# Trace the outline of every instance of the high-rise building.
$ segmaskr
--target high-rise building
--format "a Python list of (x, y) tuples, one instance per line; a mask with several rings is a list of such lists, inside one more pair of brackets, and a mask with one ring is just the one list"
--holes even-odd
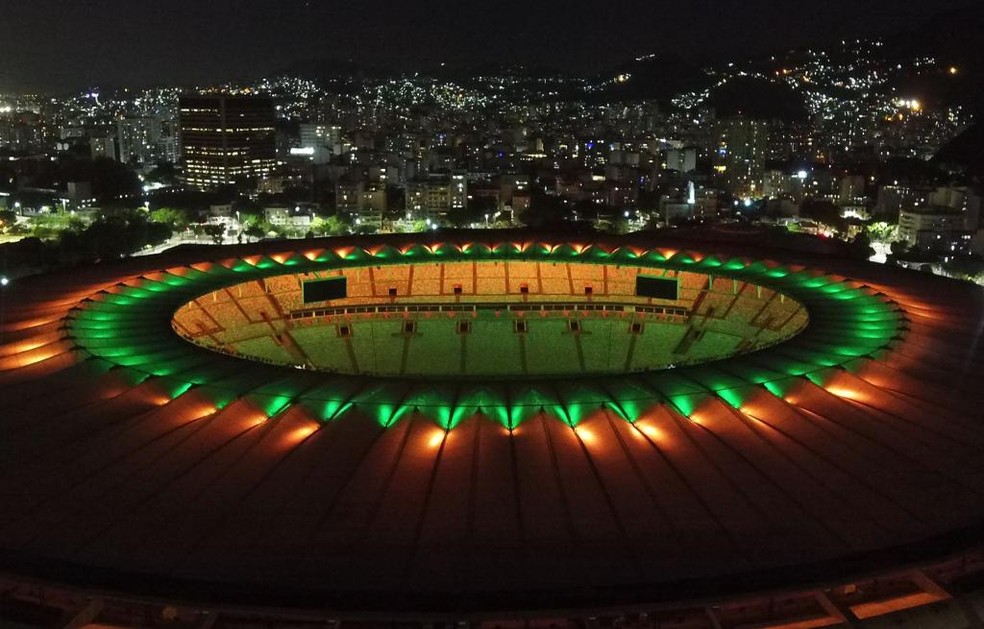
[(268, 177), (276, 167), (275, 112), (272, 100), (264, 97), (217, 95), (183, 96), (179, 102), (179, 118), (181, 149), (184, 162), (184, 181), (191, 187), (206, 190), (225, 185), (241, 185)]
[(90, 154), (93, 159), (102, 158), (117, 159), (115, 137), (107, 135), (97, 135), (90, 138)]
[(864, 200), (866, 181), (864, 176), (858, 175), (849, 175), (841, 178), (840, 182), (838, 198), (838, 204), (843, 206), (863, 204)]
[(429, 218), (435, 220), (442, 220), (451, 212), (463, 210), (467, 205), (468, 190), (467, 177), (466, 173), (454, 173), (449, 175), (434, 174), (422, 181), (409, 182), (406, 187), (405, 208), (408, 215), (417, 218)]
[(150, 161), (150, 156), (160, 136), (159, 126), (155, 124), (155, 119), (150, 117), (136, 116), (130, 116), (117, 120), (117, 143), (120, 161), (126, 163), (132, 161), (142, 163)]
[(763, 122), (742, 118), (737, 118), (721, 122), (718, 154), (719, 162), (722, 167), (730, 192), (742, 196), (760, 196), (762, 191), (768, 141), (768, 125)]
[(448, 179), (433, 178), (430, 180), (409, 182), (406, 187), (405, 198), (405, 207), (407, 216), (415, 219), (428, 218), (439, 220), (445, 218), (451, 209), (452, 190)]
[(683, 148), (674, 148), (666, 150), (666, 156), (665, 167), (669, 170), (674, 170), (683, 173), (689, 173), (696, 170), (697, 162), (697, 151), (695, 147), (685, 147)]
[(451, 211), (456, 211), (463, 210), (467, 204), (467, 192), (468, 188), (467, 181), (467, 177), (465, 173), (453, 173), (451, 176), (451, 196), (450, 200), (451, 206)]
[(299, 146), (291, 151), (292, 155), (309, 156), (315, 165), (327, 163), (337, 146), (340, 153), (341, 135), (341, 127), (314, 123), (301, 123), (299, 127)]

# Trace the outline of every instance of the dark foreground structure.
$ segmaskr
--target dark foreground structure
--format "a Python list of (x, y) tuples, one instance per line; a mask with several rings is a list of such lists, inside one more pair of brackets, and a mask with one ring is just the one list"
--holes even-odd
[(470, 233), (275, 242), (228, 248), (194, 248), (13, 283), (5, 292), (0, 351), (0, 616), (27, 624), (209, 625), (330, 624), (416, 625), (713, 627), (741, 625), (815, 627), (930, 609), (936, 623), (973, 623), (984, 564), (984, 393), (981, 386), (984, 297), (979, 287), (868, 264), (730, 243), (677, 244), (638, 237), (551, 238), (519, 232)]

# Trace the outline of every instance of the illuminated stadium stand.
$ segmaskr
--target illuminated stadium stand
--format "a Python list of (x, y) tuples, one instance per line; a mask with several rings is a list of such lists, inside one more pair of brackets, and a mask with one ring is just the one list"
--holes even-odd
[[(475, 262), (359, 267), (346, 270), (348, 295), (329, 304), (303, 304), (298, 301), (298, 287), (305, 281), (317, 281), (316, 276), (279, 276), (226, 288), (191, 302), (175, 316), (175, 330), (204, 346), (275, 362), (343, 372), (413, 374), (415, 365), (426, 365), (423, 375), (449, 369), (448, 360), (457, 374), (508, 375), (511, 369), (529, 375), (549, 374), (551, 365), (567, 365), (571, 373), (634, 371), (669, 364), (688, 364), (768, 345), (801, 331), (808, 320), (800, 304), (771, 290), (756, 288), (728, 297), (739, 306), (710, 317), (693, 312), (693, 303), (706, 301), (708, 276), (690, 272), (666, 274), (680, 285), (677, 300), (657, 300), (635, 296), (635, 278), (646, 270), (636, 267), (621, 267), (610, 276), (606, 265)], [(490, 323), (475, 325), (467, 339), (456, 336), (456, 317), (482, 317), (491, 312), (500, 318), (526, 317), (528, 333), (519, 338)], [(406, 339), (390, 324), (375, 324), (382, 317), (422, 318), (418, 334)], [(515, 277), (526, 279), (518, 286), (534, 284), (534, 289), (522, 293), (523, 301), (515, 304), (515, 293), (507, 292), (507, 284)], [(482, 336), (494, 334), (495, 360), (481, 361)], [(333, 321), (344, 318), (357, 341), (337, 337)], [(630, 320), (654, 320), (638, 329), (639, 342), (631, 337)], [(306, 333), (283, 337), (297, 325)], [(576, 334), (569, 329), (571, 320), (578, 320)], [(447, 355), (447, 347), (458, 347), (455, 355)], [(322, 334), (313, 333), (311, 326), (321, 326)], [(277, 340), (261, 341), (265, 335)]]
[[(409, 245), (399, 237), (258, 244), (236, 248), (191, 250), (35, 280), (9, 293), (0, 354), (0, 431), (0, 618), (25, 625), (319, 626), (481, 627), (486, 628), (932, 626), (980, 624), (984, 474), (978, 331), (984, 300), (972, 286), (848, 261), (724, 247), (694, 252), (634, 238), (547, 242), (492, 232)], [(639, 270), (681, 276), (681, 300), (651, 302), (633, 295)], [(341, 272), (349, 276), (349, 298), (322, 304), (301, 304), (301, 282)], [(735, 353), (749, 339), (762, 344), (755, 351)], [(582, 372), (552, 376), (560, 363)]]

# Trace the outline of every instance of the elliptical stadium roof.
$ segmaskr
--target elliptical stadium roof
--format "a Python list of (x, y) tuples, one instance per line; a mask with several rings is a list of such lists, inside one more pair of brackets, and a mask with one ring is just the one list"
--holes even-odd
[[(683, 250), (637, 238), (547, 239), (517, 232), (273, 242), (229, 248), (196, 248), (21, 281), (6, 290), (0, 349), (0, 470), (0, 569), (12, 575), (140, 596), (356, 613), (489, 614), (542, 610), (635, 608), (842, 582), (858, 576), (941, 560), (979, 545), (984, 512), (984, 441), (981, 334), (984, 300), (976, 287), (862, 263), (716, 245)], [(248, 361), (193, 345), (173, 331), (172, 316), (184, 303), (222, 287), (294, 273), (373, 266), (453, 262), (618, 265), (698, 273), (765, 288), (803, 303), (810, 317), (807, 328), (787, 341), (753, 352), (671, 369), (557, 378), (460, 379), (333, 374)]]

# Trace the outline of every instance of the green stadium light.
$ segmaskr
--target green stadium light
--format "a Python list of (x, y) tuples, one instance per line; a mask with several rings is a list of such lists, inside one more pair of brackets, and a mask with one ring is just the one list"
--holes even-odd
[[(737, 409), (742, 405), (742, 386), (759, 386), (781, 398), (797, 377), (823, 383), (823, 375), (830, 367), (856, 367), (857, 360), (884, 350), (903, 331), (901, 314), (888, 299), (826, 275), (750, 260), (704, 255), (692, 252), (644, 251), (568, 243), (431, 243), (402, 247), (345, 247), (313, 253), (295, 252), (164, 270), (157, 274), (130, 279), (92, 297), (73, 312), (68, 323), (68, 332), (83, 355), (146, 375), (168, 379), (174, 400), (195, 385), (212, 392), (218, 409), (233, 399), (257, 393), (263, 388), (253, 379), (235, 377), (234, 358), (209, 353), (183, 340), (173, 331), (170, 314), (192, 299), (221, 288), (280, 275), (373, 266), (461, 261), (537, 261), (605, 265), (628, 264), (657, 271), (713, 273), (716, 278), (749, 282), (781, 293), (805, 305), (811, 320), (807, 330), (791, 340), (756, 352), (699, 365), (671, 368), (673, 379), (656, 372), (565, 379), (562, 386), (532, 385), (515, 377), (490, 381), (440, 378), (375, 378), (329, 374), (326, 381), (313, 382), (308, 373), (260, 364), (275, 379), (294, 383), (290, 396), (273, 396), (266, 410), (271, 417), (300, 402), (320, 412), (312, 413), (327, 423), (356, 410), (369, 415), (388, 428), (413, 411), (429, 417), (449, 431), (471, 415), (480, 414), (512, 430), (541, 410), (575, 427), (591, 414), (607, 410), (631, 423), (653, 408), (667, 404), (685, 416), (692, 416), (701, 400), (716, 396)], [(712, 366), (731, 375), (718, 383), (699, 368)], [(354, 393), (353, 379), (361, 383)]]

